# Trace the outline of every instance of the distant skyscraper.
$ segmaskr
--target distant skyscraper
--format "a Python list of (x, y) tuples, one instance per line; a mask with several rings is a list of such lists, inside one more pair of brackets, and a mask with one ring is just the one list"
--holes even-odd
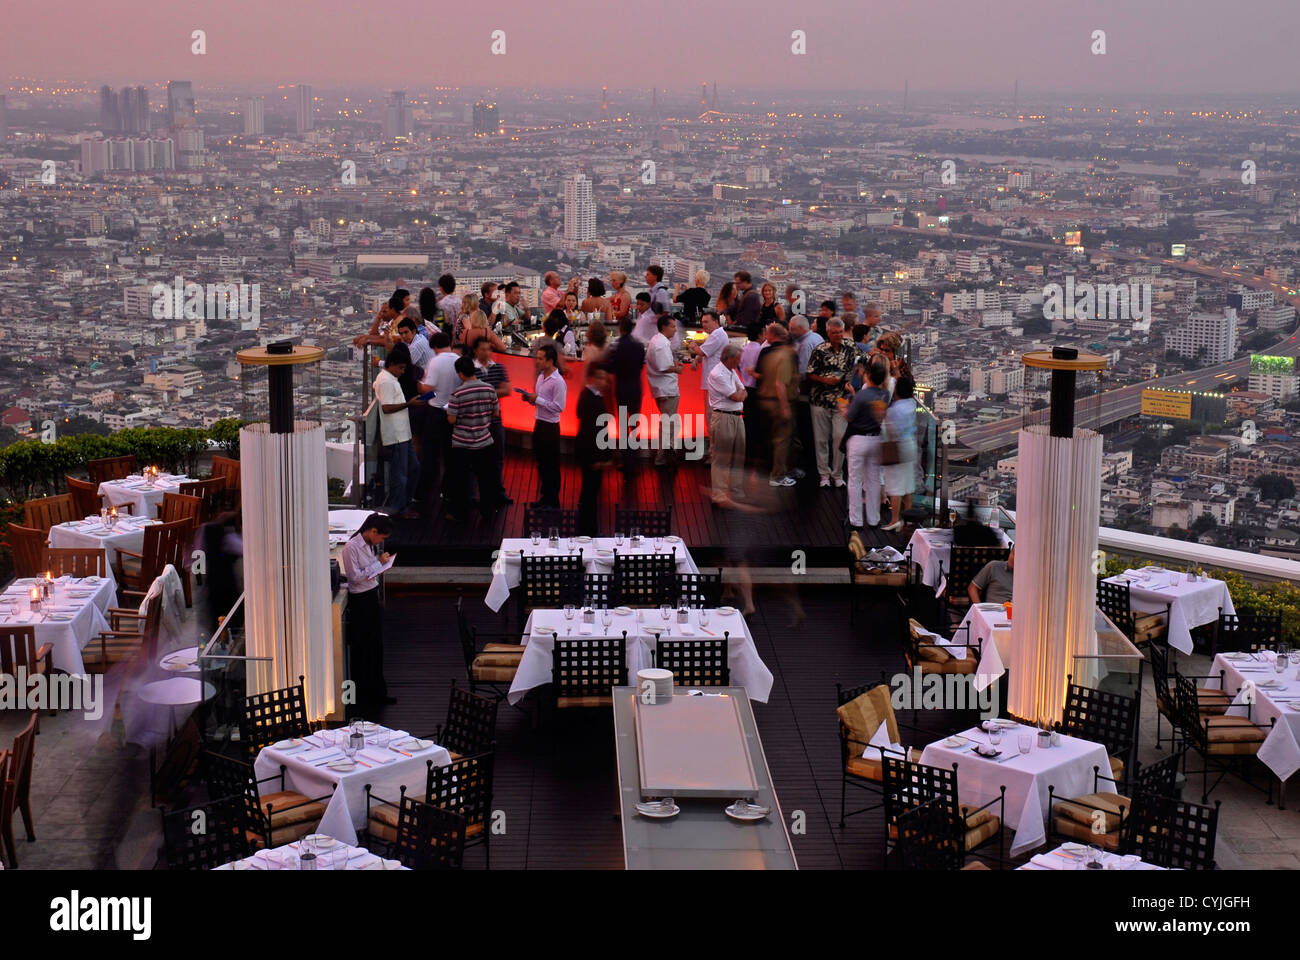
[(118, 101), (111, 87), (104, 85), (100, 89), (100, 127), (107, 135), (121, 131), (121, 124), (118, 112)]
[(480, 101), (473, 106), (473, 128), (475, 136), (486, 135), (497, 135), (501, 129), (497, 104)]
[(261, 136), (265, 133), (264, 126), (264, 97), (252, 97), (243, 104), (243, 131), (245, 136)]
[(5, 95), (0, 95), (0, 143), (8, 138), (7, 118), (7, 112), (6, 99)]
[(167, 113), (169, 126), (174, 127), (188, 126), (195, 123), (196, 115), (195, 101), (191, 81), (170, 81), (167, 86), (168, 106)]
[(707, 108), (707, 98), (708, 88), (706, 82), (701, 82), (701, 95), (700, 104), (702, 108)]
[(565, 180), (565, 211), (564, 234), (567, 241), (589, 241), (595, 239), (596, 208), (592, 195), (592, 181), (580, 172)]
[(387, 98), (384, 117), (383, 136), (385, 140), (390, 141), (400, 137), (406, 138), (411, 136), (409, 120), (409, 114), (404, 90), (396, 90), (391, 92)]
[(606, 113), (608, 108), (607, 99), (607, 86), (602, 84), (602, 103), (601, 105), (602, 113)]
[(314, 127), (314, 105), (313, 88), (309, 85), (301, 83), (297, 85), (296, 131), (301, 134), (311, 131)]

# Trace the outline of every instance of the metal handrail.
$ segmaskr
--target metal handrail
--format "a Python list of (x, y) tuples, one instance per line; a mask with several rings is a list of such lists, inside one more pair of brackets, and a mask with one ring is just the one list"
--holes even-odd
[(229, 635), (229, 627), (235, 614), (244, 603), (245, 595), (242, 591), (232, 607), (220, 620), (219, 626), (200, 653), (198, 659), (258, 661), (264, 661), (268, 662), (273, 658), (265, 656), (255, 657), (212, 653), (213, 647), (224, 634)]

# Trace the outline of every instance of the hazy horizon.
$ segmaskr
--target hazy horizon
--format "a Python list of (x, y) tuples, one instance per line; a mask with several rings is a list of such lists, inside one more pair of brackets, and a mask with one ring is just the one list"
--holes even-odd
[[(1300, 24), (1300, 10), (1286, 0), (1261, 0), (1233, 5), (1191, 0), (1172, 9), (1151, 0), (1103, 0), (1083, 6), (1047, 6), (1034, 0), (930, 0), (923, 4), (864, 10), (852, 0), (811, 0), (794, 9), (765, 2), (661, 0), (648, 23), (645, 11), (628, 3), (608, 7), (592, 0), (555, 0), (547, 7), (519, 0), (435, 11), (415, 0), (375, 0), (359, 15), (347, 0), (269, 3), (201, 0), (185, 8), (157, 0), (133, 0), (126, 8), (77, 0), (10, 10), (0, 58), (9, 76), (76, 77), (112, 85), (178, 78), (232, 90), (303, 82), (327, 88), (358, 87), (426, 89), (437, 86), (570, 90), (648, 90), (652, 85), (685, 96), (702, 81), (717, 82), (720, 91), (897, 95), (906, 79), (913, 95), (1008, 95), (1018, 78), (1022, 97), (1067, 95), (1141, 97), (1177, 95), (1270, 96), (1300, 93), (1288, 38)], [(206, 55), (191, 53), (191, 31), (206, 31)], [(806, 55), (791, 54), (791, 32), (806, 31)], [(490, 54), (494, 30), (506, 30), (506, 55)], [(1091, 54), (1093, 30), (1106, 31), (1106, 55)], [(774, 74), (785, 79), (781, 88), (770, 87)]]

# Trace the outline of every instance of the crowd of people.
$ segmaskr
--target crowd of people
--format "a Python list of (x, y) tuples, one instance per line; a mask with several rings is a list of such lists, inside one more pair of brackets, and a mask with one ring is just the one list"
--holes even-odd
[[(485, 516), (512, 502), (504, 485), (505, 435), (500, 402), (514, 392), (534, 409), (532, 448), (538, 479), (537, 504), (561, 507), (561, 418), (573, 398), (579, 429), (574, 450), (583, 480), (578, 503), (584, 532), (594, 533), (603, 473), (613, 466), (632, 471), (644, 462), (627, 444), (611, 443), (607, 422), (619, 410), (641, 413), (647, 388), (661, 428), (653, 449), (655, 467), (671, 469), (682, 461), (681, 376), (689, 366), (699, 371), (708, 427), (711, 500), (719, 509), (761, 509), (772, 500), (767, 488), (792, 488), (814, 471), (820, 487), (847, 488), (847, 522), (853, 527), (880, 526), (887, 506), (890, 530), (899, 528), (916, 486), (915, 385), (897, 332), (882, 331), (878, 310), (860, 307), (851, 291), (820, 302), (813, 313), (805, 290), (790, 283), (779, 298), (772, 282), (756, 285), (748, 271), (739, 270), (712, 295), (706, 271), (670, 290), (657, 264), (643, 274), (647, 289), (632, 297), (626, 273), (564, 281), (557, 272), (546, 272), (540, 296), (541, 335), (530, 338), (532, 324), (518, 283), (484, 283), (478, 294), (457, 294), (456, 278), (446, 274), (415, 298), (405, 289), (396, 290), (354, 344), (382, 348), (382, 367), (374, 381), (384, 473), (384, 512), (405, 518), (431, 514), (440, 500), (453, 523), (468, 519), (477, 485), (477, 507)], [(514, 387), (499, 354), (526, 351), (534, 361), (529, 383)], [(582, 383), (572, 383), (568, 362), (582, 360)]]

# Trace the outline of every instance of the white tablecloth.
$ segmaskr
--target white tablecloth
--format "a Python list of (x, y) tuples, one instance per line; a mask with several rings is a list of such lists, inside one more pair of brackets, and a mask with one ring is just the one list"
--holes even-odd
[(1127, 570), (1124, 574), (1109, 578), (1107, 582), (1122, 583), (1126, 579), (1130, 580), (1130, 607), (1136, 614), (1163, 613), (1170, 604), (1168, 635), (1169, 645), (1182, 652), (1190, 654), (1193, 650), (1191, 629), (1218, 621), (1220, 607), (1224, 613), (1235, 614), (1235, 608), (1225, 582), (1212, 579), (1189, 582), (1185, 574), (1174, 572), (1151, 572), (1151, 567), (1138, 570)]
[[(358, 830), (364, 829), (367, 817), (365, 784), (372, 784), (372, 794), (396, 804), (403, 784), (414, 795), (423, 797), (426, 783), (426, 761), (431, 759), (439, 766), (452, 762), (446, 748), (436, 745), (407, 757), (391, 751), (394, 760), (382, 765), (363, 766), (364, 757), (351, 772), (342, 773), (295, 758), (313, 748), (310, 744), (285, 752), (269, 746), (258, 753), (254, 767), (257, 779), (278, 775), (281, 764), (285, 766), (285, 789), (293, 790), (312, 798), (328, 795), (334, 790), (317, 831), (349, 844), (356, 844)], [(367, 738), (367, 744), (373, 748), (377, 737), (400, 739), (401, 732), (381, 727)], [(316, 733), (323, 743), (347, 736), (347, 728)], [(262, 787), (268, 790), (279, 789), (273, 783)]]
[[(648, 628), (663, 626), (658, 609), (636, 609), (629, 615), (613, 617), (609, 629), (605, 628), (598, 612), (593, 625), (583, 625), (581, 611), (576, 611), (573, 621), (566, 621), (562, 610), (537, 609), (531, 612), (525, 627), (525, 650), (508, 695), (510, 704), (517, 704), (529, 690), (551, 682), (554, 634), (538, 633), (536, 627), (552, 626), (564, 637), (571, 627), (571, 638), (618, 636), (627, 631), (625, 655), (629, 683), (634, 685), (637, 671), (654, 666), (652, 656), (658, 641)], [(724, 616), (713, 609), (708, 627), (700, 627), (696, 610), (690, 610), (689, 624), (677, 624), (675, 609), (670, 619), (671, 630), (665, 639), (708, 638), (711, 633), (718, 638), (728, 635), (728, 660), (731, 684), (744, 687), (751, 700), (766, 703), (775, 678), (759, 656), (747, 624), (739, 611)]]
[(160, 474), (155, 484), (149, 487), (139, 475), (120, 480), (101, 482), (98, 492), (109, 506), (120, 506), (127, 503), (131, 504), (133, 513), (136, 517), (152, 518), (156, 516), (156, 507), (162, 503), (165, 492), (177, 493), (182, 483), (189, 482), (189, 478), (184, 475), (172, 475)]
[[(115, 595), (115, 582), (110, 578), (100, 578), (96, 584), (71, 578), (58, 578), (52, 599), (42, 602), (41, 613), (33, 614), (30, 609), (31, 580), (16, 580), (5, 592), (0, 600), (0, 624), (7, 626), (34, 625), (37, 649), (47, 642), (52, 644), (52, 660), (54, 668), (72, 674), (86, 674), (81, 651), (103, 631), (110, 629), (104, 613), (112, 603)], [(11, 600), (18, 604), (16, 616), (10, 618), (3, 614), (3, 602)], [(50, 614), (72, 613), (71, 620), (49, 620)], [(86, 597), (71, 596), (71, 591), (91, 593)]]
[[(908, 542), (912, 552), (912, 561), (920, 566), (922, 583), (935, 588), (936, 597), (942, 593), (945, 583), (940, 571), (941, 566), (944, 571), (950, 570), (953, 532), (951, 528), (917, 528)], [(1011, 546), (1011, 541), (1000, 528), (995, 528), (1002, 546)]]
[(159, 521), (120, 514), (118, 520), (111, 532), (97, 517), (57, 525), (50, 529), (49, 542), (50, 547), (87, 549), (102, 548), (105, 552), (108, 568), (112, 570), (119, 548), (139, 554), (143, 551), (144, 526)]
[[(568, 556), (572, 547), (580, 547), (586, 571), (594, 573), (608, 573), (613, 571), (612, 551), (617, 549), (620, 554), (635, 555), (649, 555), (655, 552), (653, 538), (643, 538), (639, 549), (634, 550), (627, 539), (621, 548), (616, 547), (613, 537), (599, 537), (586, 544), (575, 544), (568, 538), (560, 538), (558, 549), (550, 549), (545, 538), (538, 547), (533, 545), (530, 538), (504, 538), (493, 564), (493, 576), (484, 602), (494, 611), (499, 611), (508, 598), (510, 591), (521, 583), (521, 551), (529, 555)], [(663, 554), (675, 549), (678, 573), (699, 573), (698, 567), (683, 543), (664, 543), (659, 552)], [(601, 556), (599, 551), (611, 551), (610, 555)]]
[[(969, 609), (962, 623), (969, 626), (969, 643), (981, 643), (979, 664), (976, 671), (974, 684), (977, 690), (984, 690), (993, 683), (1005, 672), (1004, 653), (1009, 650), (1010, 624), (1005, 615), (1005, 608), (1000, 604), (995, 605), (996, 609), (975, 603)], [(953, 638), (960, 641), (964, 638), (964, 633), (959, 626)]]
[[(338, 842), (324, 850), (312, 849), (317, 857), (317, 871), (333, 870), (339, 857), (345, 858), (346, 870), (379, 870), (384, 869), (409, 870), (403, 866), (384, 865), (382, 858), (364, 848)], [(248, 858), (218, 866), (214, 870), (236, 870), (236, 863), (247, 864), (247, 870), (301, 870), (300, 857), (303, 847), (303, 841), (295, 842), (268, 850), (258, 851)]]
[[(1229, 715), (1248, 717), (1255, 723), (1265, 727), (1276, 718), (1276, 724), (1258, 750), (1258, 758), (1284, 782), (1300, 769), (1300, 708), (1300, 688), (1296, 668), (1289, 666), (1280, 679), (1274, 672), (1272, 651), (1266, 651), (1247, 659), (1230, 659), (1223, 654), (1216, 655), (1209, 673), (1213, 676), (1204, 682), (1207, 688), (1221, 689), (1219, 676), (1222, 671), (1228, 692), (1234, 695), (1234, 706), (1229, 709)], [(1279, 689), (1259, 688), (1259, 683), (1281, 679), (1284, 685)]]
[[(1079, 853), (1067, 853), (1063, 844), (1049, 852), (1037, 855), (1017, 869), (1045, 871), (1050, 870), (1086, 870), (1086, 858)], [(1167, 869), (1144, 861), (1134, 855), (1124, 856), (1100, 849), (1100, 861), (1107, 870), (1164, 870)]]
[[(957, 764), (959, 800), (975, 808), (996, 798), (1002, 785), (1007, 787), (1005, 802), (1006, 826), (1016, 832), (1008, 853), (1017, 856), (1045, 842), (1049, 798), (1048, 785), (1054, 786), (1056, 795), (1069, 798), (1095, 792), (1116, 793), (1112, 781), (1102, 780), (1094, 786), (1094, 766), (1109, 777), (1109, 763), (1105, 747), (1099, 744), (1063, 735), (1058, 746), (1046, 749), (1037, 747), (1037, 729), (1023, 725), (1004, 731), (1000, 748), (1004, 757), (986, 759), (974, 754), (970, 748), (948, 748), (941, 741), (927, 745), (922, 754), (921, 763), (948, 769)], [(1034, 744), (1028, 754), (1019, 754), (1018, 735), (1023, 732), (1034, 734)], [(987, 743), (987, 734), (977, 728), (962, 732), (961, 736)]]

